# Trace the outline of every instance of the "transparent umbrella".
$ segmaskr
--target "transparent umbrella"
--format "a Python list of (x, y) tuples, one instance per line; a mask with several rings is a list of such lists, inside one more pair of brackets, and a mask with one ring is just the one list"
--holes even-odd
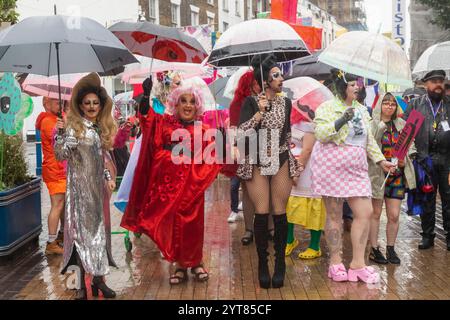
[(319, 61), (342, 70), (346, 72), (384, 83), (409, 87), (412, 85), (410, 64), (406, 54), (399, 45), (392, 40), (380, 34), (376, 34), (365, 31), (355, 31), (346, 33), (335, 40), (319, 55)]
[(414, 79), (422, 79), (428, 71), (437, 70), (444, 70), (446, 73), (448, 79), (450, 79), (450, 41), (446, 41), (432, 46), (425, 50), (418, 60), (413, 70), (413, 75)]
[[(333, 99), (334, 96), (330, 90), (318, 81), (310, 77), (300, 77), (283, 81), (283, 90), (286, 94), (288, 98), (292, 100), (293, 110), (303, 115), (303, 117), (311, 121), (314, 119), (316, 109), (324, 102)], [(295, 117), (291, 117), (291, 122), (293, 123), (297, 122)]]

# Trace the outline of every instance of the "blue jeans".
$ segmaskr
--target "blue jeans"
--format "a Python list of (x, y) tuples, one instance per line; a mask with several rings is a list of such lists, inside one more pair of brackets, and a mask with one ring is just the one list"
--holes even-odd
[(239, 198), (239, 194), (240, 180), (239, 178), (235, 176), (230, 179), (230, 192), (231, 206), (231, 210), (234, 212), (238, 212)]

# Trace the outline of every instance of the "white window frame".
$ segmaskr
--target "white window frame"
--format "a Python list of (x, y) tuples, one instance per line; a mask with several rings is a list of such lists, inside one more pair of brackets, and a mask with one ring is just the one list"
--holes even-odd
[(241, 6), (242, 0), (236, 0), (234, 1), (235, 7), (235, 16), (240, 17), (241, 15)]
[[(208, 11), (206, 11), (207, 17), (207, 21), (208, 25), (212, 28), (213, 31), (215, 31), (215, 13)], [(212, 21), (209, 20), (211, 19)]]
[(213, 6), (214, 6), (214, 0), (207, 0), (207, 3)]
[(199, 24), (199, 14), (197, 12), (191, 11), (191, 25), (194, 26), (198, 26)]
[[(171, 22), (173, 26), (180, 27), (181, 25), (181, 16), (180, 12), (181, 0), (171, 0)], [(173, 14), (172, 9), (175, 5), (176, 7), (176, 15), (177, 21), (174, 21), (173, 18)]]
[(219, 0), (222, 1), (223, 9), (222, 7), (223, 11), (228, 12), (229, 10), (229, 0)]
[[(149, 17), (152, 23), (159, 24), (159, 0), (149, 0)], [(151, 5), (152, 1), (154, 3), (155, 7), (154, 6), (155, 16), (152, 17), (150, 14), (151, 10)]]
[(261, 2), (265, 0), (257, 0), (257, 13), (261, 13), (263, 9), (263, 3), (264, 2)]
[(200, 24), (199, 21), (199, 16), (200, 8), (196, 6), (192, 5), (190, 5), (191, 15), (191, 25), (196, 26)]

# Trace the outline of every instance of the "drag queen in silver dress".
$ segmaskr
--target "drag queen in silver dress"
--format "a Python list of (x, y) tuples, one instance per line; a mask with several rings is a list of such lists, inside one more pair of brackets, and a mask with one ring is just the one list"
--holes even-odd
[(115, 298), (115, 292), (106, 286), (103, 276), (109, 273), (109, 266), (116, 266), (111, 255), (110, 223), (109, 210), (104, 211), (104, 206), (109, 209), (109, 194), (116, 186), (110, 169), (112, 160), (106, 156), (108, 150), (112, 147), (113, 137), (117, 130), (111, 114), (112, 106), (112, 101), (101, 84), (99, 76), (95, 73), (91, 73), (80, 80), (75, 86), (72, 93), (71, 107), (66, 121), (58, 120), (57, 126), (59, 130), (55, 140), (55, 155), (58, 160), (67, 160), (67, 183), (65, 217), (63, 275), (70, 265), (77, 265), (80, 270), (80, 287), (77, 292), (76, 299), (87, 299), (84, 277), (85, 272), (93, 275), (92, 286), (92, 295), (97, 297), (99, 289), (105, 298)]

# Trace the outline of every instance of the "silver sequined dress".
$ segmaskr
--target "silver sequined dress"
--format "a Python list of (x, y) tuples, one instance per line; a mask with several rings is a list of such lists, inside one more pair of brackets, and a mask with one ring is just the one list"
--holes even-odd
[(105, 189), (104, 168), (104, 161), (100, 138), (92, 122), (84, 119), (85, 133), (83, 139), (77, 139), (74, 134), (74, 129), (68, 128), (63, 136), (57, 136), (54, 150), (57, 160), (67, 160), (67, 180), (64, 235), (64, 256), (62, 274), (70, 264), (74, 264), (71, 260), (75, 247), (81, 259), (85, 272), (98, 277), (109, 273), (109, 265), (115, 266), (111, 253), (110, 225), (105, 225), (105, 221), (109, 222), (109, 216), (105, 220), (103, 206)]

